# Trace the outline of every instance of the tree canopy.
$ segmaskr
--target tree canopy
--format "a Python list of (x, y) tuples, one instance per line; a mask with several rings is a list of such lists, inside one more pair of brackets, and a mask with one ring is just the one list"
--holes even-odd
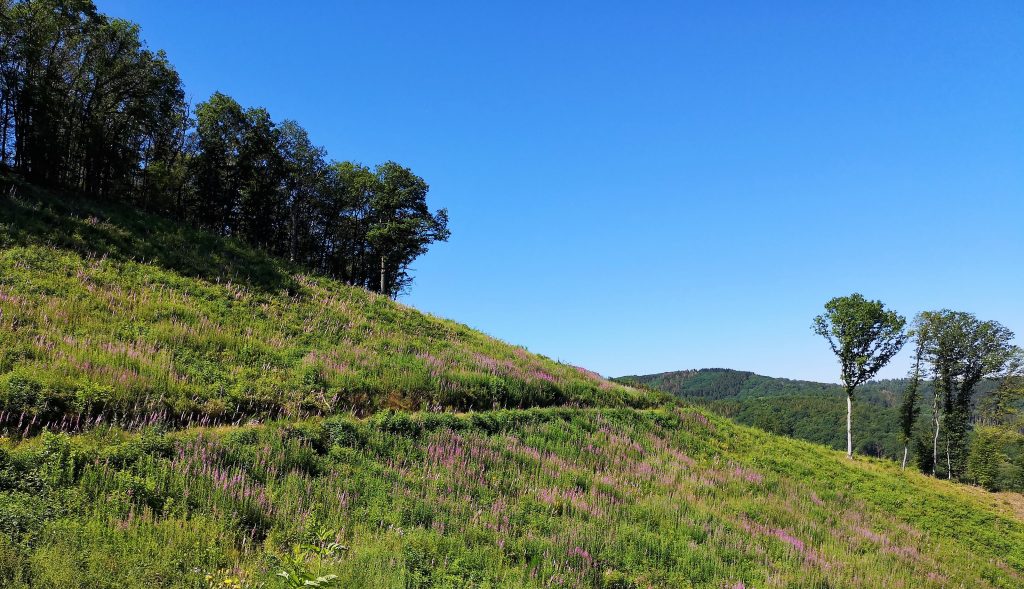
[(881, 301), (869, 301), (858, 293), (847, 296), (834, 298), (825, 304), (826, 312), (815, 317), (813, 328), (816, 333), (826, 339), (841, 365), (841, 380), (849, 391), (869, 380), (901, 350), (907, 339), (904, 329), (907, 321), (895, 311), (887, 310)]
[(922, 343), (923, 356), (929, 367), (929, 375), (935, 383), (935, 396), (933, 406), (933, 468), (936, 472), (940, 466), (939, 449), (940, 435), (945, 429), (945, 465), (948, 478), (963, 476), (966, 466), (966, 451), (975, 387), (983, 378), (997, 377), (1014, 357), (1013, 332), (995, 321), (982, 321), (970, 313), (945, 309), (939, 311), (928, 311), (920, 313), (915, 320), (915, 330)]
[(393, 297), (411, 285), (410, 264), (434, 243), (449, 238), (447, 210), (431, 211), (427, 204), (428, 184), (408, 168), (390, 160), (371, 169), (355, 163), (328, 161), (326, 151), (315, 144), (297, 121), (275, 122), (266, 108), (245, 107), (221, 91), (190, 109), (185, 100), (181, 80), (163, 52), (150, 50), (141, 39), (138, 25), (100, 14), (91, 0), (0, 0), (0, 168), (11, 170), (31, 182), (76, 193), (126, 202), (238, 239), (303, 266)]

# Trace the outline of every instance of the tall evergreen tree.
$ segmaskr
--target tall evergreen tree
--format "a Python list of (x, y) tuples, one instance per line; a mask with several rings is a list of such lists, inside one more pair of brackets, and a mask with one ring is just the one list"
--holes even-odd
[(965, 475), (968, 480), (990, 491), (1000, 491), (1004, 480), (1001, 474), (1003, 465), (1009, 461), (1003, 450), (1008, 445), (1004, 439), (1004, 432), (998, 428), (987, 426), (975, 428), (966, 458)]

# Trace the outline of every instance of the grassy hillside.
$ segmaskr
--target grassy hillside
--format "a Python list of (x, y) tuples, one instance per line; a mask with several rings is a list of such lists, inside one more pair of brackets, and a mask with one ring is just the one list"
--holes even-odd
[(608, 381), (586, 370), (555, 362), (501, 342), (456, 323), (432, 317), (374, 294), (326, 279), (294, 273), (283, 264), (236, 243), (118, 207), (61, 200), (26, 188), (19, 199), (0, 200), (0, 429), (55, 426), (66, 430), (113, 419), (128, 425), (156, 422), (213, 424), (282, 415), (295, 417), (351, 411), (361, 414), (387, 407), (476, 409), (562, 405), (599, 406), (649, 405), (654, 397)]
[[(690, 409), (667, 407), (653, 410), (557, 408), (474, 413), (470, 415), (382, 413), (370, 419), (334, 418), (325, 421), (136, 434), (104, 430), (74, 437), (42, 436), (2, 450), (0, 574), (41, 587), (204, 587), (205, 577), (240, 579), (243, 587), (266, 587), (290, 546), (301, 542), (324, 547), (331, 555), (306, 562), (318, 574), (336, 573), (346, 587), (1018, 587), (1024, 582), (1024, 503), (1019, 495), (994, 495), (897, 470), (890, 462), (848, 461), (837, 452), (760, 432)], [(327, 546), (334, 541), (346, 546), (335, 555)]]
[(18, 198), (0, 198), (0, 420), (6, 437), (0, 438), (0, 586), (16, 588), (269, 588), (290, 586), (274, 573), (336, 575), (340, 587), (633, 587), (1018, 587), (1024, 584), (1024, 500), (901, 472), (889, 461), (851, 460), (825, 447), (770, 435), (684, 405), (664, 394), (630, 388), (345, 285), (303, 274), (235, 243), (120, 207), (60, 198), (21, 185)]

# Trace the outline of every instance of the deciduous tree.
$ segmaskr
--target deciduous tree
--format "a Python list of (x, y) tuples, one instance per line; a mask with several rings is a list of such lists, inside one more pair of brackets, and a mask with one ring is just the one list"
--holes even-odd
[(983, 379), (997, 376), (1013, 357), (1015, 348), (1010, 344), (1014, 334), (996, 321), (982, 321), (970, 313), (945, 309), (920, 313), (915, 322), (919, 331), (918, 337), (924, 337), (924, 359), (930, 366), (929, 371), (934, 383), (935, 395), (933, 406), (933, 474), (937, 474), (939, 461), (938, 451), (940, 435), (945, 428), (947, 478), (960, 477), (965, 467), (967, 437), (969, 432), (973, 395), (977, 384)]
[(434, 242), (447, 240), (449, 236), (447, 209), (442, 209), (432, 214), (426, 202), (426, 196), (429, 188), (425, 181), (410, 170), (394, 162), (386, 162), (376, 168), (374, 191), (370, 203), (370, 222), (367, 239), (379, 263), (379, 285), (378, 292), (393, 297), (412, 282), (407, 270), (411, 262), (426, 251), (427, 247)]
[(371, 169), (355, 163), (326, 163), (326, 151), (313, 144), (305, 130), (292, 120), (278, 125), (264, 108), (243, 106), (219, 91), (195, 107), (193, 119), (185, 102), (180, 79), (163, 52), (147, 49), (136, 24), (100, 14), (91, 0), (0, 0), (0, 166), (32, 182), (88, 195), (114, 199), (176, 217), (225, 236), (241, 239), (267, 252), (366, 288), (394, 297), (411, 283), (409, 265), (433, 243), (449, 238), (447, 210), (431, 211), (426, 202), (428, 184), (409, 169), (391, 161)]
[(901, 435), (904, 445), (903, 457), (901, 467), (905, 470), (908, 456), (909, 446), (912, 439), (914, 425), (920, 412), (919, 404), (921, 379), (922, 379), (921, 367), (924, 351), (924, 340), (918, 336), (916, 329), (913, 333), (916, 341), (914, 363), (909, 381), (904, 391), (899, 414)]
[(907, 338), (905, 330), (906, 319), (892, 310), (887, 310), (882, 302), (866, 300), (859, 292), (847, 296), (834, 298), (825, 304), (825, 313), (814, 318), (813, 331), (826, 339), (840, 363), (840, 377), (846, 391), (847, 403), (847, 456), (853, 458), (852, 426), (853, 398), (856, 387), (869, 380), (899, 352)]

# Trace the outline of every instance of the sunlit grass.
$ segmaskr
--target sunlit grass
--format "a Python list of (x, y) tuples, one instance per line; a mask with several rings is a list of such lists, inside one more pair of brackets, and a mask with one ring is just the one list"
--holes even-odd
[[(0, 220), (29, 222), (33, 212), (72, 232), (86, 232), (81, 240), (45, 232), (12, 232), (0, 258), (0, 427), (15, 435), (45, 428), (75, 431), (110, 421), (128, 428), (163, 422), (179, 425), (246, 422), (250, 418), (295, 417), (350, 412), (365, 414), (384, 408), (419, 409), (485, 409), (559, 405), (650, 406), (656, 397), (613, 383), (594, 373), (541, 357), (450, 321), (433, 317), (364, 290), (319, 277), (288, 273), (283, 263), (263, 259), (251, 268), (266, 273), (266, 264), (278, 271), (281, 288), (268, 286), (268, 280), (234, 282), (188, 277), (160, 265), (104, 255), (110, 242), (125, 241), (123, 226), (46, 201), (33, 206), (10, 201), (0, 206)], [(212, 265), (238, 247), (229, 240), (212, 240), (194, 231)], [(146, 238), (130, 233), (142, 249), (150, 245)]]
[(906, 471), (885, 460), (848, 459), (824, 447), (770, 435), (511, 346), (456, 323), (430, 316), (365, 291), (301, 273), (237, 244), (123, 209), (64, 200), (26, 190), (31, 197), (0, 202), (0, 426), (8, 436), (0, 439), (0, 586), (16, 588), (277, 587), (286, 555), (296, 546), (343, 545), (317, 566), (347, 587), (508, 587), (707, 588), (796, 587), (1024, 587), (1024, 504), (1018, 495), (989, 493)]
[(63, 515), (23, 522), (21, 538), (36, 549), (22, 565), (34, 579), (49, 578), (51, 562), (89, 572), (82, 580), (110, 578), (109, 559), (136, 562), (162, 561), (160, 576), (132, 586), (195, 586), (209, 570), (230, 570), (251, 584), (270, 577), (276, 555), (326, 529), (350, 550), (330, 570), (348, 583), (373, 578), (373, 586), (601, 587), (613, 581), (621, 586), (780, 587), (1017, 587), (1024, 579), (1024, 524), (971, 490), (871, 461), (849, 462), (837, 452), (765, 434), (687, 408), (657, 409), (541, 409), (463, 414), (385, 413), (366, 420), (344, 417), (310, 422), (192, 429), (171, 434), (128, 434), (100, 429), (80, 436), (33, 438), (3, 452), (5, 464), (26, 479), (40, 478), (42, 491), (31, 497), (7, 490), (6, 497), (21, 497), (29, 514), (40, 501)]

